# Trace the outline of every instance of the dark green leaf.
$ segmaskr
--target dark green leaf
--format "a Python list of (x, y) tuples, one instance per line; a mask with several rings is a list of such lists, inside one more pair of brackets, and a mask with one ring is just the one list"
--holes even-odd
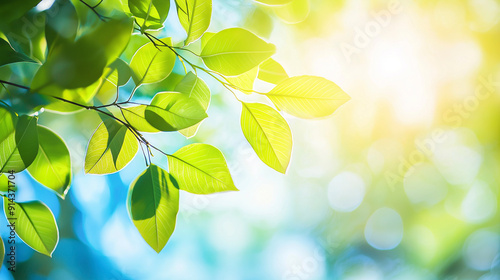
[(27, 56), (21, 53), (17, 52), (12, 48), (8, 42), (1, 38), (0, 39), (0, 66), (1, 66), (12, 63), (19, 62), (36, 62)]

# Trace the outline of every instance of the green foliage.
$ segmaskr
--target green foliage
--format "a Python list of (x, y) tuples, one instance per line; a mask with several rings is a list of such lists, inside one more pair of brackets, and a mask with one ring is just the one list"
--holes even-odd
[[(82, 1), (56, 0), (51, 8), (43, 12), (32, 9), (39, 1), (5, 1), (0, 4), (0, 140), (0, 173), (15, 173), (27, 169), (33, 178), (63, 198), (68, 193), (72, 175), (70, 153), (63, 139), (48, 128), (37, 124), (39, 115), (43, 119), (46, 111), (61, 113), (80, 112), (91, 127), (97, 127), (88, 144), (84, 166), (85, 173), (108, 174), (120, 171), (134, 158), (140, 147), (147, 169), (131, 184), (128, 199), (130, 218), (146, 242), (158, 253), (162, 250), (174, 231), (179, 205), (179, 190), (201, 195), (237, 190), (222, 152), (211, 145), (200, 143), (186, 145), (173, 154), (166, 153), (149, 142), (142, 133), (178, 132), (187, 137), (193, 137), (207, 117), (213, 91), (220, 95), (213, 83), (225, 88), (242, 104), (241, 123), (242, 132), (260, 159), (278, 172), (285, 173), (290, 162), (292, 147), (292, 133), (286, 121), (278, 111), (263, 103), (246, 103), (241, 93), (267, 96), (278, 109), (300, 118), (317, 118), (329, 116), (350, 98), (336, 84), (323, 78), (310, 76), (290, 77), (282, 66), (271, 57), (276, 51), (275, 46), (258, 36), (269, 38), (273, 28), (272, 12), (286, 22), (295, 23), (304, 20), (309, 12), (308, 0), (258, 0), (252, 14), (243, 22), (251, 31), (241, 28), (230, 28), (215, 32), (207, 32), (212, 20), (212, 0), (175, 0), (177, 17), (187, 36), (158, 39), (149, 31), (162, 29), (169, 12), (170, 1), (156, 0), (136, 0), (89, 3)], [(50, 209), (39, 201), (14, 203), (4, 199), (6, 217), (17, 216), (17, 234), (27, 244), (41, 253), (51, 255), (58, 241), (58, 229)], [(23, 24), (33, 22), (37, 17), (43, 19), (41, 27), (28, 34), (23, 31)], [(152, 163), (152, 159), (156, 152), (167, 157), (168, 171)], [(261, 81), (276, 86), (267, 93), (255, 91)], [(0, 191), (6, 193), (9, 180), (5, 175), (0, 174)]]
[(10, 45), (8, 42), (3, 39), (0, 38), (0, 66), (6, 65), (11, 63), (20, 62), (36, 62), (24, 54), (15, 51)]
[(151, 103), (145, 110), (145, 118), (152, 126), (161, 131), (176, 131), (190, 127), (200, 122), (208, 116), (198, 100), (177, 92), (165, 92), (156, 94)]
[(0, 270), (2, 267), (5, 254), (5, 248), (4, 243), (2, 239), (0, 239)]
[(138, 143), (133, 133), (120, 123), (112, 119), (105, 119), (99, 126), (92, 136), (88, 145), (87, 152), (85, 159), (85, 172), (92, 174), (108, 174), (116, 172), (124, 168), (134, 157), (138, 150)]
[(131, 184), (128, 196), (128, 207), (130, 216), (134, 224), (146, 242), (158, 253), (163, 249), (174, 230), (175, 226), (177, 213), (179, 208), (179, 190), (168, 172), (153, 164), (152, 164)]
[(31, 176), (43, 185), (54, 191), (60, 196), (64, 198), (69, 188), (71, 180), (71, 163), (69, 151), (64, 142), (59, 136), (49, 129), (42, 126), (38, 126), (38, 142), (39, 144), (38, 153), (34, 161), (27, 169)]
[(289, 126), (283, 117), (276, 111), (272, 108), (266, 105), (258, 103), (246, 103), (242, 102), (241, 127), (246, 138), (261, 160), (269, 166), (279, 172), (285, 173), (289, 163), (292, 149), (292, 135)]
[(274, 88), (270, 92), (266, 94), (276, 106), (277, 108), (297, 117), (307, 119), (325, 117), (330, 115), (339, 107), (351, 99), (341, 88), (334, 83), (324, 78), (312, 76), (300, 76), (290, 78), (282, 81)]
[[(210, 90), (206, 83), (200, 78), (196, 76), (193, 72), (189, 72), (179, 83), (175, 88), (176, 91), (181, 93), (189, 97), (197, 100), (205, 112), (207, 110), (210, 103)], [(189, 138), (195, 135), (198, 128), (201, 123), (201, 122), (187, 128), (179, 130), (180, 133)]]
[(134, 16), (142, 31), (154, 29), (159, 29), (163, 27), (163, 23), (167, 17), (169, 11), (170, 5), (170, 1), (160, 0), (128, 0), (128, 6), (131, 12)]
[(12, 202), (4, 196), (4, 210), (7, 219), (12, 219), (16, 221), (16, 229), (17, 236), (33, 249), (48, 256), (51, 256), (58, 242), (59, 236), (59, 231), (54, 216), (48, 207), (43, 203), (36, 201), (22, 203)]
[(167, 156), (170, 170), (170, 172), (178, 183), (180, 189), (191, 193), (200, 194), (207, 194), (225, 191), (236, 191), (237, 189), (234, 185), (223, 155), (218, 149), (210, 145), (204, 144), (191, 144), (180, 149), (172, 155)]
[(273, 59), (271, 58), (259, 65), (259, 70), (258, 77), (259, 79), (273, 84), (277, 84), (286, 79), (290, 77), (288, 75), (282, 66), (277, 62)]
[(230, 76), (234, 76), (242, 74), (257, 66), (262, 62), (267, 59), (275, 53), (275, 46), (266, 42), (247, 30), (239, 28), (229, 28), (221, 31), (212, 36), (203, 48), (201, 56), (207, 67), (222, 74)]
[(8, 23), (14, 20), (19, 18), (32, 8), (36, 6), (41, 0), (25, 0), (21, 1), (0, 1), (0, 19), (2, 19), (2, 23)]
[(212, 9), (212, 0), (175, 0), (177, 8), (177, 12), (180, 22), (187, 34), (187, 37), (185, 41), (185, 46), (196, 40), (200, 38), (207, 29), (210, 24)]
[[(132, 76), (136, 85), (160, 82), (166, 78), (172, 71), (175, 64), (175, 54), (167, 49), (160, 50), (151, 42), (139, 48), (139, 50), (134, 55), (130, 64), (130, 67), (132, 71)], [(171, 38), (161, 39), (167, 44), (171, 44)]]
[(5, 108), (0, 106), (0, 125), (2, 129), (0, 132), (0, 172), (6, 172), (12, 170), (16, 172), (20, 172), (28, 167), (34, 160), (38, 152), (37, 121), (36, 117), (25, 116), (17, 117), (16, 115)]

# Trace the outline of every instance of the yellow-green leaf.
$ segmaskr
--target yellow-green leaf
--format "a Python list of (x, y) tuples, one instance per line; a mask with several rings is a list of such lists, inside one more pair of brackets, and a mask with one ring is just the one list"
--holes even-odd
[(282, 5), (290, 3), (290, 2), (294, 0), (254, 0), (257, 2), (264, 4), (273, 6), (276, 5)]
[(17, 117), (13, 112), (2, 106), (0, 106), (0, 127), (2, 128), (0, 131), (0, 173), (8, 172), (9, 171), (20, 172), (27, 168), (34, 160), (37, 154), (38, 150), (37, 121), (36, 117), (25, 116)]
[(282, 66), (272, 58), (270, 58), (267, 60), (259, 65), (259, 71), (258, 78), (263, 81), (274, 84), (277, 84), (286, 79), (290, 77), (288, 75)]
[(204, 144), (191, 144), (180, 149), (172, 155), (168, 156), (169, 169), (171, 174), (177, 182), (180, 189), (195, 194), (207, 194), (226, 191), (237, 191), (232, 179), (223, 154), (216, 148), (210, 145)]
[(246, 103), (242, 102), (241, 127), (244, 135), (260, 159), (269, 166), (279, 172), (285, 173), (290, 160), (292, 147), (292, 135), (289, 127), (285, 119), (276, 111), (272, 108), (266, 105), (258, 103)]
[(139, 25), (143, 30), (154, 29), (158, 29), (163, 27), (163, 23), (165, 20), (167, 18), (170, 6), (170, 1), (166, 0), (128, 0), (128, 5), (131, 12), (135, 17)]
[(251, 94), (254, 87), (254, 83), (257, 77), (259, 67), (256, 67), (238, 76), (227, 77), (227, 80), (232, 84), (239, 88), (243, 93), (247, 94)]
[(189, 97), (181, 93), (175, 92), (163, 92), (155, 95), (155, 96), (151, 102), (151, 105), (147, 106), (145, 113), (145, 118), (152, 126), (161, 131), (176, 131), (190, 127), (200, 122), (208, 116), (200, 103), (197, 99)]
[(63, 140), (55, 133), (46, 127), (38, 126), (38, 138), (39, 144), (38, 153), (32, 164), (28, 167), (28, 171), (32, 177), (46, 187), (56, 192), (60, 196), (64, 198), (69, 188), (71, 180), (71, 163), (69, 151)]
[(148, 105), (137, 105), (139, 106), (129, 107), (123, 108), (122, 110), (124, 119), (125, 120), (136, 129), (141, 132), (157, 132), (161, 131), (157, 129), (148, 122), (145, 117), (145, 113), (147, 106)]
[(187, 37), (185, 41), (185, 46), (201, 37), (208, 28), (210, 24), (212, 9), (212, 0), (176, 0), (177, 11), (178, 17), (180, 22), (187, 34)]
[(6, 217), (10, 222), (15, 222), (15, 231), (18, 237), (33, 249), (48, 256), (51, 256), (58, 242), (59, 236), (58, 228), (54, 217), (50, 209), (46, 205), (41, 202), (37, 201), (18, 203), (11, 201), (4, 197), (4, 209)]
[(102, 122), (94, 133), (88, 145), (87, 152), (85, 159), (85, 172), (92, 174), (107, 174), (116, 172), (124, 168), (134, 157), (138, 150), (138, 142), (132, 132), (123, 125), (113, 119), (107, 119)]
[(309, 0), (292, 0), (287, 4), (273, 7), (275, 13), (280, 19), (286, 23), (290, 24), (294, 24), (299, 23), (307, 19), (309, 15), (310, 9), (310, 5)]
[(179, 191), (176, 185), (171, 181), (170, 174), (152, 163), (131, 185), (128, 196), (128, 208), (131, 219), (143, 238), (155, 251), (159, 253), (167, 243), (175, 228), (177, 214), (179, 207)]
[(351, 99), (338, 85), (322, 77), (310, 76), (297, 76), (285, 80), (281, 82), (274, 88), (270, 92), (266, 94), (276, 106), (279, 109), (297, 117), (308, 119), (324, 117), (331, 115), (337, 109), (346, 102)]
[[(132, 72), (132, 76), (136, 85), (160, 82), (168, 76), (172, 71), (175, 64), (176, 56), (169, 48), (164, 47), (157, 49), (152, 42), (151, 42), (139, 48), (132, 59), (130, 66)], [(170, 38), (161, 39), (170, 46), (172, 43)]]
[[(210, 102), (210, 89), (202, 79), (198, 77), (194, 73), (190, 72), (176, 85), (175, 91), (179, 92), (189, 97), (194, 98), (199, 101), (205, 112), (207, 110)], [(179, 130), (180, 133), (189, 138), (195, 135), (201, 122), (200, 122), (190, 127), (185, 129)]]
[(230, 28), (221, 31), (212, 36), (206, 44), (201, 52), (201, 56), (207, 67), (220, 73), (229, 76), (235, 76), (246, 72), (252, 69), (271, 56), (275, 53), (275, 46), (266, 42), (251, 32), (240, 28)]

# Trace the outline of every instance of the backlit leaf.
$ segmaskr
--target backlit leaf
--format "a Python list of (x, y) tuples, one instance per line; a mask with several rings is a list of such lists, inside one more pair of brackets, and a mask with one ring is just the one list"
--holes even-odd
[(180, 149), (172, 155), (168, 155), (168, 161), (170, 173), (176, 180), (180, 189), (191, 193), (200, 194), (207, 194), (226, 191), (237, 191), (230, 174), (223, 154), (216, 148), (210, 145), (204, 144), (191, 144)]
[(38, 126), (38, 140), (39, 144), (38, 153), (32, 164), (28, 167), (28, 171), (34, 179), (41, 183), (41, 184), (54, 191), (60, 196), (64, 198), (69, 188), (71, 180), (71, 163), (69, 151), (63, 140), (55, 133), (46, 127)]
[(8, 199), (4, 197), (4, 209), (6, 218), (10, 221), (15, 223), (15, 231), (18, 237), (33, 249), (48, 256), (51, 256), (58, 242), (59, 236), (58, 228), (54, 217), (50, 209), (44, 204), (38, 201), (25, 202), (21, 203), (12, 202)]
[(163, 27), (163, 23), (167, 17), (169, 11), (170, 5), (170, 1), (162, 0), (128, 0), (128, 5), (131, 12), (135, 17), (139, 25), (143, 30), (154, 29), (158, 29)]
[(205, 31), (206, 31), (210, 24), (212, 9), (212, 0), (176, 0), (177, 12), (180, 22), (187, 34), (187, 37), (185, 41), (185, 46), (201, 37)]
[(334, 83), (322, 77), (310, 76), (300, 76), (287, 79), (281, 82), (274, 88), (270, 92), (266, 94), (276, 106), (279, 109), (297, 117), (308, 119), (324, 117), (331, 115), (334, 111), (349, 100), (350, 98), (341, 88)]
[(211, 37), (204, 47), (201, 53), (202, 58), (207, 67), (220, 73), (229, 76), (235, 76), (246, 72), (252, 69), (271, 56), (275, 53), (275, 46), (266, 42), (247, 30), (239, 28), (230, 28), (220, 31)]
[[(193, 73), (189, 72), (176, 86), (175, 91), (179, 92), (189, 97), (194, 98), (199, 101), (205, 112), (207, 110), (210, 102), (210, 89), (202, 79), (198, 77)], [(195, 135), (201, 122), (190, 127), (185, 129), (179, 130), (180, 133), (189, 138)]]
[(152, 164), (131, 184), (128, 196), (128, 208), (131, 219), (143, 238), (158, 254), (166, 244), (175, 229), (176, 219), (179, 207), (179, 191), (176, 185), (172, 181), (169, 174), (164, 170), (157, 166)]
[(189, 97), (181, 93), (175, 92), (164, 92), (156, 94), (151, 103), (146, 109), (145, 114), (146, 119), (152, 126), (161, 131), (177, 131), (195, 125), (207, 117), (205, 110), (197, 99)]
[(92, 174), (107, 174), (116, 172), (124, 168), (134, 157), (138, 150), (138, 142), (132, 132), (123, 125), (113, 119), (107, 119), (102, 122), (94, 133), (88, 145), (87, 152), (85, 159), (85, 172)]
[(286, 79), (290, 77), (288, 75), (282, 66), (277, 62), (273, 59), (271, 58), (259, 65), (259, 72), (258, 77), (260, 80), (274, 84), (277, 84)]
[(0, 127), (2, 128), (0, 131), (0, 173), (9, 171), (20, 172), (27, 168), (34, 160), (37, 154), (38, 150), (37, 121), (37, 117), (24, 116), (18, 117), (13, 113), (4, 107), (0, 106)]
[(281, 173), (285, 173), (289, 163), (292, 149), (292, 135), (289, 126), (283, 117), (276, 111), (272, 108), (266, 105), (258, 103), (246, 103), (242, 102), (241, 127), (246, 138), (262, 161), (272, 168)]
[[(160, 50), (156, 48), (152, 42), (150, 42), (139, 49), (134, 56), (130, 64), (130, 67), (132, 71), (132, 76), (136, 85), (160, 82), (168, 76), (172, 72), (176, 58), (175, 54), (169, 49), (162, 46)], [(171, 45), (171, 38), (166, 38), (161, 40), (165, 42), (165, 43)]]

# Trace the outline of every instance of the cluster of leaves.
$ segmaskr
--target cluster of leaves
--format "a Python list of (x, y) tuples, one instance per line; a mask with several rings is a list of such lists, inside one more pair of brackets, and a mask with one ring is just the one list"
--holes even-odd
[[(144, 239), (155, 251), (160, 252), (174, 231), (179, 204), (179, 190), (201, 195), (236, 190), (223, 154), (216, 147), (201, 143), (187, 145), (172, 154), (165, 153), (147, 141), (143, 133), (178, 132), (187, 137), (193, 136), (206, 117), (211, 97), (210, 89), (197, 73), (202, 72), (225, 87), (242, 105), (241, 130), (260, 159), (278, 172), (285, 173), (289, 164), (292, 147), (292, 134), (287, 123), (278, 110), (300, 118), (320, 118), (330, 115), (350, 98), (335, 83), (320, 77), (310, 76), (289, 77), (281, 65), (272, 58), (276, 47), (249, 31), (241, 28), (228, 28), (215, 33), (207, 32), (212, 16), (212, 0), (175, 0), (177, 16), (187, 35), (182, 42), (174, 43), (171, 38), (157, 38), (169, 13), (170, 2), (162, 0), (113, 0), (88, 3), (82, 0), (58, 0), (45, 12), (32, 11), (38, 0), (0, 2), (0, 82), (2, 86), (0, 110), (0, 173), (17, 173), (26, 169), (32, 177), (64, 199), (70, 186), (72, 176), (70, 154), (65, 142), (52, 130), (38, 124), (39, 113), (48, 110), (53, 112), (70, 113), (86, 109), (98, 114), (102, 120), (89, 141), (85, 161), (85, 173), (108, 174), (120, 171), (142, 150), (147, 169), (130, 185), (128, 204), (130, 217)], [(8, 195), (9, 178), (4, 174), (0, 176), (7, 218), (17, 218), (16, 234), (27, 244), (40, 253), (51, 255), (57, 244), (58, 230), (54, 217), (49, 208), (41, 202), (14, 202)], [(176, 63), (182, 63), (185, 73), (172, 91), (157, 92), (148, 104), (133, 102), (133, 96), (139, 87), (168, 80)], [(267, 97), (275, 107), (260, 103), (248, 103), (241, 100), (236, 93), (259, 94)], [(255, 0), (262, 3), (276, 6), (277, 11), (291, 9), (298, 0)], [(38, 32), (21, 32), (18, 27), (27, 19), (44, 23)], [(150, 162), (153, 150), (168, 157), (168, 171)], [(254, 91), (253, 85), (257, 79), (273, 85), (273, 89), (266, 93)], [(133, 89), (123, 101), (123, 85), (134, 83)], [(19, 70), (15, 76), (12, 69), (15, 65)]]

